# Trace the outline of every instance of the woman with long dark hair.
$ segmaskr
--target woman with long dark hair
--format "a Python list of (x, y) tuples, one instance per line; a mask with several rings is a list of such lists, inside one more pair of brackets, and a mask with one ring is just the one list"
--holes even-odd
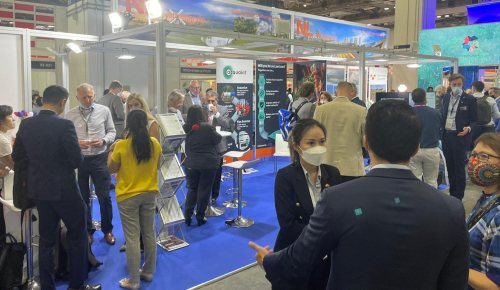
[[(157, 139), (149, 135), (147, 114), (142, 110), (131, 110), (127, 117), (126, 128), (127, 134), (126, 138), (115, 143), (110, 148), (110, 153), (108, 157), (108, 166), (111, 173), (117, 173), (116, 196), (124, 234), (127, 245), (127, 267), (130, 276), (119, 281), (120, 287), (127, 289), (140, 289), (140, 280), (151, 281), (156, 268), (156, 250), (154, 217), (155, 213), (155, 197), (159, 190), (158, 185), (158, 170), (161, 160), (161, 146)], [(144, 266), (140, 267), (140, 232), (144, 243)]]
[(198, 227), (206, 223), (205, 214), (214, 180), (220, 161), (220, 157), (217, 151), (217, 145), (221, 140), (222, 136), (217, 133), (213, 127), (206, 123), (206, 118), (201, 107), (196, 105), (189, 108), (184, 129), (187, 135), (185, 141), (186, 157), (185, 164), (187, 168), (188, 187), (185, 209), (185, 222), (190, 227), (195, 206), (196, 206), (196, 216)]

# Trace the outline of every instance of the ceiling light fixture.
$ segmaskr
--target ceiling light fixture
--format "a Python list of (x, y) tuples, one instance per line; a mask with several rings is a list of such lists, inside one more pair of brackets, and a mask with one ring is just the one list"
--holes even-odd
[(414, 63), (410, 64), (405, 65), (409, 68), (417, 68), (421, 67), (421, 65), (417, 63)]
[(388, 7), (385, 7), (384, 10), (387, 11), (391, 8)]
[(163, 12), (163, 10), (159, 0), (147, 0), (145, 3), (146, 8), (148, 13), (148, 20), (150, 21), (153, 19), (159, 18), (162, 16)]
[(120, 56), (117, 57), (118, 59), (123, 60), (128, 60), (135, 59), (135, 56), (130, 54), (128, 50), (124, 48), (122, 48), (122, 52)]
[(367, 26), (371, 26), (373, 25), (369, 23), (368, 25), (367, 23)]
[(385, 62), (389, 60), (387, 59), (375, 59), (375, 61), (380, 62)]
[(437, 18), (439, 19), (443, 16), (440, 15), (438, 15)]
[(445, 18), (449, 18), (450, 16), (451, 15), (448, 14), (444, 15)]
[(208, 65), (212, 65), (216, 63), (215, 61), (211, 60), (206, 60), (201, 63)]
[(407, 86), (404, 84), (400, 84), (397, 89), (399, 92), (406, 92), (407, 90)]
[(70, 42), (66, 44), (66, 47), (70, 49), (72, 51), (77, 54), (81, 53), (82, 51), (81, 47), (76, 43), (74, 42)]
[(307, 4), (303, 4), (303, 7), (307, 7)]
[(123, 30), (123, 19), (121, 15), (117, 12), (111, 12), (113, 13), (109, 13), (108, 16), (110, 20), (112, 28), (112, 33), (115, 33), (120, 31)]

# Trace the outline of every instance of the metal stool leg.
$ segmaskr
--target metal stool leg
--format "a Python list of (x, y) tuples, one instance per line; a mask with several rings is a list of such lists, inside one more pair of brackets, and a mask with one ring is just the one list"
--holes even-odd
[(40, 290), (41, 288), (40, 284), (36, 280), (34, 276), (33, 267), (33, 250), (32, 235), (33, 231), (32, 218), (32, 208), (25, 212), (26, 215), (25, 220), (27, 224), (25, 228), (25, 232), (27, 253), (27, 275), (28, 279), (27, 284), (27, 290)]
[(242, 172), (241, 170), (233, 169), (233, 188), (229, 190), (231, 190), (233, 194), (233, 195), (232, 199), (224, 202), (223, 206), (227, 208), (238, 208), (240, 203), (242, 207), (244, 207), (248, 204), (245, 201), (241, 201), (240, 197), (238, 197), (238, 193), (240, 189), (241, 184), (238, 182), (239, 176)]
[[(95, 192), (95, 187), (92, 181), (90, 180), (89, 186), (90, 192), (90, 207), (89, 211), (92, 216), (93, 210), (93, 200), (97, 200), (97, 196)], [(97, 220), (92, 220), (92, 224), (93, 228), (97, 231), (100, 231), (101, 229), (101, 222)]]
[[(254, 223), (253, 219), (245, 218), (242, 215), (242, 202), (238, 202), (238, 216), (234, 219), (230, 220), (226, 220), (226, 224), (229, 226), (238, 228), (243, 227), (249, 227), (253, 225)], [(242, 169), (238, 169), (238, 201), (242, 201)]]

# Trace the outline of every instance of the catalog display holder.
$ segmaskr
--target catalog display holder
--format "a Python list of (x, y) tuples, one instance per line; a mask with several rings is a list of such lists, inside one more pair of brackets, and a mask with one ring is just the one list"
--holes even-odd
[(167, 251), (172, 251), (189, 245), (185, 240), (181, 225), (184, 221), (184, 216), (180, 205), (176, 196), (177, 191), (179, 190), (185, 179), (185, 174), (182, 168), (177, 155), (180, 147), (186, 136), (181, 124), (175, 114), (157, 114), (157, 118), (161, 130), (162, 160), (159, 172), (159, 185), (160, 193), (156, 200), (158, 229), (157, 238), (157, 244)]

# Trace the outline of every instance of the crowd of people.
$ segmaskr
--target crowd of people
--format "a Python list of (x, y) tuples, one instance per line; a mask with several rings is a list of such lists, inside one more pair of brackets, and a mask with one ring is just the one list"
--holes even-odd
[[(292, 163), (277, 172), (274, 187), (276, 213), (280, 228), (273, 252), (250, 242), (274, 289), (371, 289), (375, 288), (394, 289), (463, 289), (468, 284), (475, 289), (495, 289), (500, 286), (500, 267), (498, 263), (500, 240), (500, 133), (494, 133), (499, 120), (500, 90), (492, 87), (485, 98), (483, 82), (473, 82), (471, 95), (464, 93), (464, 77), (456, 74), (450, 77), (450, 88), (436, 87), (436, 109), (427, 106), (426, 91), (417, 87), (412, 93), (414, 108), (401, 101), (388, 100), (375, 103), (368, 109), (358, 97), (356, 84), (339, 81), (333, 97), (328, 91), (317, 94), (313, 83), (305, 82), (299, 87), (295, 101), (291, 95), (288, 109), (299, 116), (288, 139)], [(128, 276), (117, 283), (124, 289), (139, 289), (142, 281), (152, 281), (156, 269), (155, 216), (155, 197), (158, 192), (158, 169), (161, 164), (160, 127), (141, 94), (126, 92), (119, 81), (114, 81), (98, 100), (92, 84), (83, 83), (76, 88), (77, 106), (63, 114), (70, 93), (61, 86), (48, 86), (41, 95), (33, 93), (33, 105), (38, 114), (22, 122), (13, 145), (7, 132), (15, 127), (11, 106), (0, 106), (0, 176), (6, 176), (17, 161), (29, 160), (28, 189), (37, 206), (39, 217), (40, 247), (39, 266), (42, 289), (54, 289), (54, 254), (61, 219), (68, 230), (69, 256), (72, 266), (69, 275), (69, 289), (101, 289), (100, 285), (85, 285), (88, 273), (88, 245), (94, 243), (90, 192), (94, 190), (98, 200), (104, 241), (110, 245), (117, 243), (113, 231), (113, 214), (110, 190), (114, 173), (116, 201), (124, 234)], [(167, 111), (176, 115), (186, 132), (184, 161), (188, 189), (184, 210), (186, 226), (192, 226), (193, 214), (199, 227), (206, 223), (205, 212), (210, 203), (215, 203), (220, 193), (223, 155), (228, 149), (227, 142), (217, 131), (233, 131), (234, 125), (226, 107), (219, 105), (217, 92), (208, 88), (202, 95), (200, 82), (192, 80), (186, 93), (175, 89), (166, 97)], [(467, 219), (462, 204), (466, 181), (466, 170), (471, 181), (482, 188), (483, 194)], [(441, 148), (448, 168), (450, 197), (437, 190)], [(366, 175), (364, 159), (368, 153), (371, 169)], [(0, 224), (0, 233), (6, 232), (3, 220)], [(141, 250), (145, 252), (141, 266)]]

